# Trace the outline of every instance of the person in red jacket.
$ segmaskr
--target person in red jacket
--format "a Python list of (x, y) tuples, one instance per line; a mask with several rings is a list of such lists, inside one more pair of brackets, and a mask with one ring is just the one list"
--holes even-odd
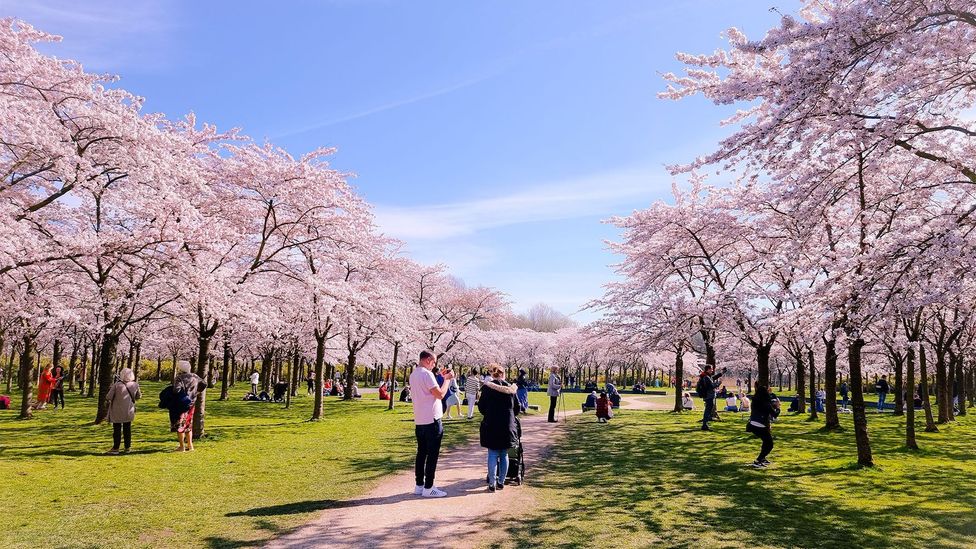
[(379, 388), (379, 399), (385, 401), (390, 399), (390, 394), (388, 390), (386, 382), (382, 382)]
[(597, 400), (596, 405), (596, 416), (599, 422), (605, 423), (612, 418), (612, 405), (605, 391), (603, 391)]
[(55, 381), (52, 371), (51, 365), (47, 365), (44, 369), (39, 381), (36, 409), (44, 409), (49, 402)]

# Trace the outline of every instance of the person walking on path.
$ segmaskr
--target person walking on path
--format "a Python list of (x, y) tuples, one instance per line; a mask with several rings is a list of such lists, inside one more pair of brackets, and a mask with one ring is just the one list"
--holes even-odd
[(548, 381), (547, 394), (550, 400), (550, 404), (548, 414), (548, 422), (552, 423), (556, 423), (555, 414), (557, 403), (561, 390), (562, 383), (558, 373), (558, 366), (552, 366), (550, 370), (550, 375)]
[(516, 394), (521, 407), (521, 410), (524, 414), (528, 409), (528, 387), (529, 383), (528, 379), (527, 372), (524, 368), (519, 368), (518, 375), (516, 381), (517, 390)]
[(258, 387), (260, 380), (260, 375), (255, 369), (250, 376), (251, 392), (256, 396), (258, 393)]
[(890, 391), (890, 387), (886, 378), (883, 374), (880, 379), (876, 382), (875, 387), (878, 396), (877, 409), (879, 413), (883, 412), (887, 395)]
[(706, 365), (699, 378), (696, 388), (698, 394), (704, 399), (704, 409), (701, 430), (706, 431), (710, 430), (709, 423), (712, 420), (715, 413), (715, 402), (716, 394), (715, 390), (719, 384), (719, 380), (724, 373), (714, 374), (714, 366), (710, 365)]
[(746, 430), (762, 440), (761, 451), (752, 465), (755, 468), (766, 468), (769, 464), (767, 457), (773, 448), (773, 438), (771, 434), (771, 421), (773, 406), (769, 387), (756, 382), (755, 394), (752, 399), (750, 417)]
[(126, 368), (121, 371), (119, 380), (114, 383), (106, 398), (106, 402), (108, 413), (107, 417), (113, 428), (113, 447), (106, 453), (117, 456), (124, 437), (124, 446), (123, 453), (129, 453), (131, 444), (131, 425), (135, 415), (136, 407), (135, 403), (141, 396), (140, 386), (135, 380), (135, 375), (132, 369)]
[(478, 372), (476, 368), (471, 368), (469, 373), (464, 382), (465, 397), (467, 401), (468, 410), (467, 419), (473, 419), (475, 406), (478, 396), (478, 392), (482, 385), (480, 380), (478, 377)]
[(176, 451), (181, 452), (194, 450), (193, 443), (193, 419), (195, 411), (195, 402), (199, 391), (207, 387), (206, 383), (198, 376), (190, 371), (190, 365), (188, 361), (179, 361), (177, 365), (178, 373), (173, 382), (173, 390), (175, 397), (173, 406), (177, 406), (178, 418), (175, 426), (179, 445)]
[(415, 463), (415, 476), (416, 483), (414, 494), (426, 497), (445, 497), (447, 493), (434, 487), (434, 481), (443, 432), (443, 425), (441, 419), (443, 415), (442, 400), (446, 396), (450, 383), (455, 375), (448, 369), (440, 373), (444, 379), (439, 385), (432, 371), (435, 363), (435, 356), (427, 351), (421, 351), (418, 365), (411, 374), (409, 380), (413, 406), (417, 452)]
[(52, 404), (55, 411), (60, 401), (62, 411), (65, 405), (63, 383), (65, 375), (63, 367), (59, 366), (52, 369), (53, 384), (52, 387), (50, 401)]
[(509, 463), (508, 450), (518, 445), (518, 434), (515, 417), (520, 406), (515, 395), (517, 389), (505, 381), (505, 373), (503, 368), (496, 364), (490, 364), (489, 369), (491, 380), (483, 386), (482, 396), (477, 407), (483, 416), (480, 428), (480, 445), (488, 450), (487, 461), (488, 473), (487, 480), (489, 493), (503, 489)]

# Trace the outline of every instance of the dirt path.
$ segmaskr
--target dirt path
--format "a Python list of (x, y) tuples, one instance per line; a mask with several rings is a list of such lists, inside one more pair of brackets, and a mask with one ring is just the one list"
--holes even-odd
[[(490, 536), (491, 524), (532, 507), (533, 493), (529, 486), (507, 486), (504, 490), (493, 493), (486, 492), (486, 477), (485, 450), (476, 441), (440, 455), (435, 484), (449, 494), (443, 498), (424, 498), (413, 495), (414, 475), (412, 470), (393, 475), (364, 497), (349, 500), (324, 512), (316, 519), (295, 531), (271, 542), (267, 547), (275, 549), (317, 547), (439, 547), (448, 546), (471, 547)], [(565, 430), (566, 422), (548, 423), (544, 412), (522, 417), (523, 437), (527, 476), (537, 474), (540, 464)], [(623, 409), (651, 410), (668, 408), (631, 396), (622, 400)], [(572, 410), (566, 415), (574, 415), (581, 412)]]

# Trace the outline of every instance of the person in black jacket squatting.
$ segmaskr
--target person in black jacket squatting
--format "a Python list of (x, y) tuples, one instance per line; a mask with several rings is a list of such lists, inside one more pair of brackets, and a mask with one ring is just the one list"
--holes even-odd
[(747, 425), (746, 430), (762, 440), (761, 451), (751, 467), (758, 468), (766, 468), (769, 464), (767, 457), (773, 448), (774, 443), (771, 433), (771, 417), (773, 413), (773, 406), (769, 387), (757, 382), (755, 388), (755, 394), (752, 399), (752, 408), (749, 421)]

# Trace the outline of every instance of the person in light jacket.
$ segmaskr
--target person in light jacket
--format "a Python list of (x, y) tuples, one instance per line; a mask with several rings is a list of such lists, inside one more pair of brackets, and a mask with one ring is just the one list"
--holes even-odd
[(547, 394), (550, 399), (550, 405), (548, 415), (548, 422), (556, 422), (555, 415), (556, 407), (559, 395), (560, 395), (562, 382), (558, 372), (558, 366), (552, 366), (548, 382)]
[(124, 438), (124, 453), (129, 453), (131, 444), (131, 424), (134, 419), (136, 407), (135, 403), (141, 396), (141, 392), (132, 369), (126, 368), (121, 371), (119, 380), (114, 383), (106, 398), (106, 402), (108, 413), (108, 419), (113, 425), (113, 446), (107, 453), (111, 455), (119, 455), (120, 445)]

